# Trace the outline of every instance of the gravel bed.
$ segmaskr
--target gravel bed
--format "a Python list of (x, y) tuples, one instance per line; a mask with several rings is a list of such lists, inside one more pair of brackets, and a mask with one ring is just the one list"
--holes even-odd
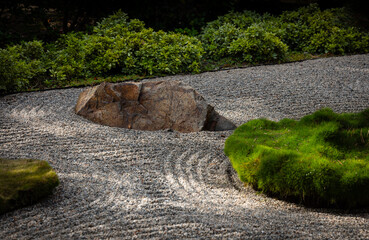
[[(223, 152), (224, 141), (233, 131), (214, 132), (184, 133), (166, 131), (148, 132), (100, 126), (74, 114), (73, 109), (80, 92), (85, 89), (80, 88), (16, 94), (0, 98), (0, 157), (13, 158), (33, 158), (47, 160), (59, 175), (61, 183), (53, 196), (37, 204), (5, 214), (0, 216), (0, 239), (176, 239), (180, 238), (219, 239), (369, 239), (369, 211), (364, 209), (348, 212), (332, 209), (310, 209), (303, 206), (266, 197), (242, 185)], [(180, 80), (192, 86), (214, 106), (217, 111), (238, 125), (252, 119), (264, 117), (275, 121), (286, 117), (298, 119), (323, 107), (329, 107), (338, 112), (357, 112), (369, 107), (369, 54), (312, 60), (294, 63), (210, 72), (194, 75), (180, 75), (160, 78), (160, 80)]]

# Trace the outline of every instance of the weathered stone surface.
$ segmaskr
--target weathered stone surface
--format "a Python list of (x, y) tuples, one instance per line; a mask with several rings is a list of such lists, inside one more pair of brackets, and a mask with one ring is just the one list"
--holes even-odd
[(227, 130), (234, 129), (235, 125), (225, 118), (221, 116), (215, 111), (213, 107), (207, 104), (203, 97), (198, 94), (194, 89), (177, 81), (158, 81), (156, 82), (134, 83), (130, 82), (118, 83), (114, 84), (110, 83), (103, 83), (99, 85), (88, 89), (81, 93), (77, 102), (75, 109), (76, 113), (94, 122), (114, 127), (153, 131), (163, 129), (170, 129), (182, 132), (195, 132), (203, 130)]

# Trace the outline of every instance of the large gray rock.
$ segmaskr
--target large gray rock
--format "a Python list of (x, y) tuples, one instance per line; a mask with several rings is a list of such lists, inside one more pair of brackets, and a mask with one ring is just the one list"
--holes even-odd
[(170, 129), (182, 132), (195, 132), (203, 130), (230, 130), (236, 127), (233, 123), (218, 114), (213, 107), (207, 104), (203, 97), (198, 94), (194, 89), (178, 81), (159, 81), (155, 82), (135, 83), (131, 82), (115, 83), (104, 83), (81, 92), (75, 108), (76, 113), (94, 122), (114, 127), (119, 127), (142, 130), (151, 130)]

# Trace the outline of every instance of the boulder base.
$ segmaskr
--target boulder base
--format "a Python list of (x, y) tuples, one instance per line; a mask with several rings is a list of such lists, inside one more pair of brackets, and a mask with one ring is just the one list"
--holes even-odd
[(148, 130), (152, 131), (164, 129), (170, 129), (182, 132), (197, 132), (203, 130), (217, 131), (218, 130), (229, 130), (237, 128), (233, 123), (218, 114), (213, 107), (207, 104), (203, 97), (198, 94), (194, 89), (178, 81), (157, 81), (153, 82), (136, 83), (132, 82), (114, 83), (104, 83), (86, 90), (81, 93), (75, 107), (75, 112), (80, 115), (92, 121), (97, 123), (114, 127), (120, 127), (141, 130)]

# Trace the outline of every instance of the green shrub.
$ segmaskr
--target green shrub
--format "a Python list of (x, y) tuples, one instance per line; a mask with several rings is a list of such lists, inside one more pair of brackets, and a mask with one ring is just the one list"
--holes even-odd
[(38, 160), (20, 159), (16, 160), (0, 159), (0, 214), (28, 205), (33, 204), (43, 198), (51, 194), (53, 190), (59, 183), (58, 177), (47, 162)]
[(202, 40), (206, 54), (210, 58), (216, 60), (227, 57), (234, 58), (249, 63), (257, 63), (270, 62), (284, 59), (286, 53), (288, 48), (278, 37), (278, 35), (282, 35), (279, 25), (273, 24), (276, 22), (276, 18), (268, 14), (260, 15), (256, 13), (248, 11), (245, 11), (241, 13), (236, 13), (232, 12), (221, 17), (214, 21), (207, 24), (199, 38)]
[(40, 41), (32, 41), (0, 49), (0, 94), (38, 88), (67, 86), (78, 79), (94, 78), (101, 76), (120, 74), (146, 76), (183, 73), (187, 72), (196, 73), (214, 66), (220, 66), (222, 62), (228, 62), (239, 65), (245, 63), (253, 64), (260, 63), (280, 62), (286, 59), (290, 60), (302, 53), (306, 55), (332, 53), (336, 54), (357, 53), (369, 53), (369, 35), (352, 26), (350, 16), (345, 9), (332, 9), (321, 11), (316, 4), (293, 11), (284, 12), (281, 16), (273, 16), (269, 14), (261, 15), (250, 11), (238, 12), (231, 12), (207, 24), (198, 37), (194, 29), (177, 29), (178, 33), (158, 31), (145, 27), (144, 23), (137, 19), (129, 19), (127, 15), (121, 11), (101, 20), (93, 29), (92, 34), (78, 33), (71, 33), (61, 36), (56, 42), (45, 45)]
[(119, 67), (119, 60), (123, 51), (124, 45), (122, 46), (120, 39), (114, 38), (116, 39), (104, 36), (92, 35), (86, 37), (84, 47), (84, 60), (86, 67), (86, 75), (90, 75), (92, 74), (99, 75), (110, 72), (115, 69)]
[(13, 92), (22, 90), (40, 85), (43, 81), (47, 70), (43, 59), (45, 54), (43, 45), (41, 41), (32, 41), (30, 42), (24, 42), (18, 45), (10, 46), (4, 49), (0, 49), (0, 93), (5, 92)]
[(343, 29), (336, 27), (332, 27), (329, 32), (327, 31), (322, 31), (313, 35), (310, 39), (309, 45), (303, 49), (306, 51), (313, 53), (332, 53), (336, 54), (355, 53), (362, 53), (369, 52), (369, 35), (361, 33), (356, 29), (352, 27), (351, 28)]
[[(343, 8), (330, 9), (321, 11), (317, 4), (312, 4), (306, 7), (303, 7), (295, 11), (287, 11), (277, 17), (268, 14), (260, 15), (254, 12), (246, 11), (239, 13), (232, 12), (220, 17), (216, 20), (208, 23), (199, 36), (204, 45), (207, 57), (216, 60), (226, 57), (237, 57), (241, 56), (242, 60), (250, 63), (259, 62), (268, 62), (274, 60), (283, 60), (287, 48), (280, 43), (281, 40), (291, 51), (305, 52), (315, 54), (320, 54), (331, 53), (335, 54), (356, 53), (362, 53), (369, 52), (369, 34), (361, 31), (353, 26), (353, 22), (347, 11)], [(256, 32), (258, 33), (260, 41), (246, 36), (250, 36), (249, 32)], [(267, 43), (264, 43), (263, 38), (267, 38)], [(253, 50), (249, 51), (252, 45)]]
[(236, 40), (241, 34), (241, 29), (230, 23), (226, 23), (221, 26), (217, 28), (207, 28), (200, 37), (204, 45), (204, 48), (208, 57), (214, 59), (219, 59), (224, 57), (229, 56), (228, 49), (232, 42)]
[(49, 86), (61, 86), (65, 85), (72, 79), (80, 77), (85, 77), (85, 36), (81, 33), (71, 33), (64, 35), (56, 41), (56, 43), (48, 46), (48, 55), (47, 57), (50, 70), (51, 79), (45, 83)]
[(203, 49), (200, 41), (193, 37), (183, 35), (174, 33), (168, 33), (161, 31), (156, 32), (150, 28), (144, 28), (144, 23), (136, 19), (129, 20), (126, 14), (119, 11), (117, 13), (101, 21), (93, 31), (99, 36), (88, 36), (86, 43), (86, 64), (90, 72), (95, 74), (108, 73), (112, 71), (127, 74), (143, 74), (147, 75), (160, 74), (172, 74), (184, 72), (199, 72), (199, 66), (203, 53)]
[(199, 72), (199, 67), (203, 52), (202, 45), (196, 38), (174, 33), (166, 33), (162, 31), (156, 32), (149, 28), (144, 28), (144, 23), (136, 19), (129, 20), (126, 14), (119, 11), (115, 14), (102, 20), (94, 29), (95, 34), (91, 35), (79, 34), (71, 33), (64, 36), (56, 42), (55, 46), (50, 47), (49, 59), (52, 59), (51, 67), (50, 71), (54, 80), (50, 81), (50, 85), (64, 85), (72, 79), (108, 74), (139, 74), (143, 75), (164, 74), (172, 74), (184, 72)]
[(137, 65), (140, 72), (144, 72), (149, 75), (158, 74), (173, 74), (185, 72), (189, 72), (198, 73), (200, 70), (200, 63), (204, 51), (200, 41), (195, 38), (180, 34), (170, 33), (166, 33), (162, 31), (157, 32), (153, 32), (151, 38), (141, 45), (140, 49), (136, 53), (138, 60)]
[(253, 24), (245, 30), (243, 30), (230, 23), (226, 23), (217, 29), (208, 28), (201, 37), (203, 40), (207, 55), (209, 57), (213, 59), (220, 59), (226, 57), (232, 57), (248, 63), (255, 63), (270, 62), (278, 60), (283, 60), (287, 52), (288, 48), (274, 33), (266, 31), (262, 26), (262, 24)]
[(250, 63), (271, 62), (278, 60), (282, 60), (285, 58), (288, 48), (281, 40), (272, 33), (266, 31), (257, 24), (251, 26), (239, 36), (239, 38), (231, 43), (228, 49), (228, 53), (232, 56), (239, 57), (242, 61)]
[(201, 43), (197, 38), (175, 33), (168, 33), (161, 31), (156, 32), (150, 28), (145, 28), (143, 22), (136, 19), (128, 19), (127, 15), (119, 11), (103, 20), (94, 28), (94, 34), (90, 35), (81, 33), (70, 33), (63, 35), (54, 43), (48, 44), (45, 48), (40, 41), (27, 42), (0, 50), (0, 93), (7, 93), (24, 90), (30, 87), (60, 87), (68, 85), (73, 79), (92, 77), (111, 74), (129, 74), (150, 75), (173, 74), (187, 72), (199, 73), (202, 56), (204, 51)]
[(229, 48), (232, 42), (238, 39), (243, 32), (245, 30), (254, 23), (261, 21), (261, 16), (254, 12), (249, 11), (245, 11), (241, 13), (235, 12), (231, 12), (223, 16), (218, 17), (218, 19), (214, 21), (208, 23), (204, 29), (199, 37), (203, 43), (206, 54), (209, 58), (216, 60), (226, 57), (230, 57)]
[(113, 37), (121, 36), (125, 36), (130, 33), (133, 32), (139, 32), (145, 30), (144, 25), (145, 26), (144, 22), (141, 21), (137, 19), (133, 19), (129, 20), (128, 15), (120, 10), (117, 11), (117, 12), (113, 14), (108, 17), (97, 23), (93, 30), (94, 33), (100, 36), (105, 36), (115, 38)]
[(311, 53), (333, 53), (337, 54), (352, 53), (360, 53), (369, 51), (368, 33), (361, 32), (356, 28), (350, 25), (352, 22), (350, 16), (345, 9), (329, 9), (322, 11), (319, 8), (317, 4), (313, 4), (301, 8), (296, 11), (288, 11), (283, 13), (280, 17), (280, 27), (283, 31), (279, 37), (289, 46), (291, 50), (298, 51), (303, 51)]
[(324, 206), (350, 208), (363, 207), (369, 207), (369, 108), (361, 113), (349, 114), (337, 114), (328, 109), (323, 109), (305, 117), (298, 121), (286, 119), (276, 123), (265, 119), (253, 120), (241, 126), (226, 140), (225, 153), (229, 157), (241, 180), (266, 193), (284, 199), (298, 201), (310, 206)]

